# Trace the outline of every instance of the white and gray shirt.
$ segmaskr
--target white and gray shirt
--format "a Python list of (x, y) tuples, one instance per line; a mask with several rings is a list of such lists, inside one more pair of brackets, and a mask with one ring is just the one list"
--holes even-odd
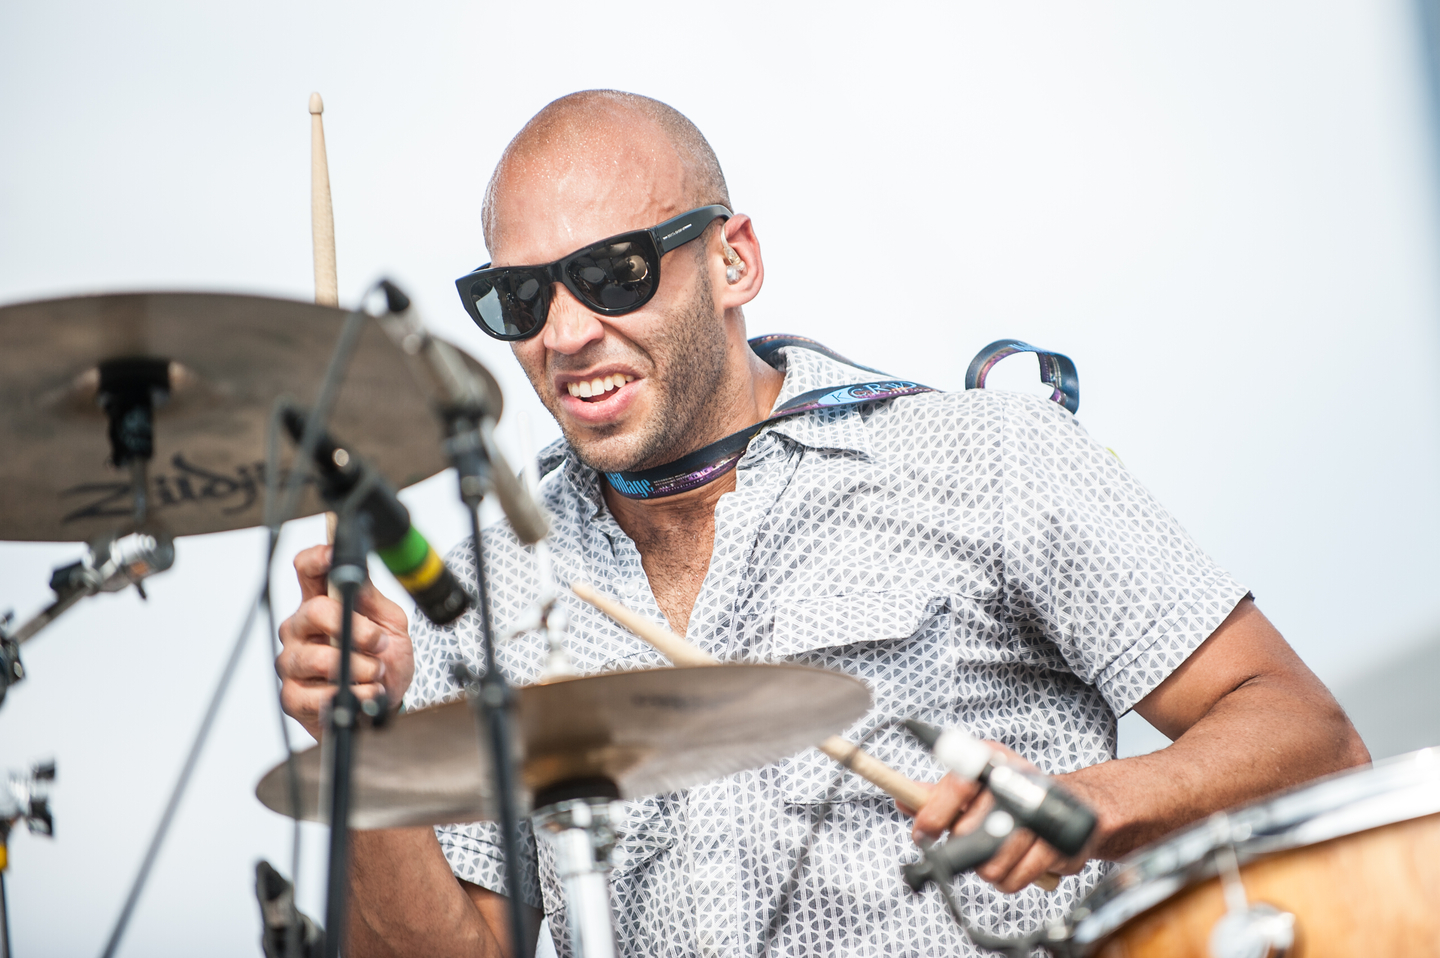
[[(1113, 759), (1117, 719), (1163, 681), (1223, 620), (1248, 591), (1207, 556), (1145, 489), (1058, 404), (1022, 395), (974, 390), (904, 397), (873, 405), (807, 413), (770, 425), (753, 439), (737, 468), (737, 487), (717, 502), (712, 560), (689, 620), (687, 638), (721, 660), (795, 662), (849, 673), (870, 685), (874, 707), (844, 735), (854, 740), (883, 725), (866, 748), (917, 781), (937, 781), (942, 773), (920, 745), (891, 723), (909, 716), (1003, 742), (1053, 774)], [(619, 950), (628, 958), (754, 958), (811, 828), (812, 847), (769, 954), (787, 956), (951, 956), (976, 954), (932, 889), (915, 896), (902, 883), (899, 864), (918, 859), (906, 819), (888, 797), (812, 748), (785, 760), (678, 792), (630, 802), (610, 877)], [(553, 517), (550, 541), (560, 582), (584, 577), (656, 622), (664, 623), (635, 546), (603, 504), (599, 477), (559, 442), (542, 456), (544, 502)], [(971, 874), (956, 886), (972, 923), (998, 935), (1020, 934), (1067, 912), (1101, 878), (1103, 865), (1093, 862), (1051, 894), (1033, 887), (1005, 896)], [(474, 611), (450, 628), (412, 622), (417, 670), (405, 704), (412, 709), (458, 696), (447, 663), (461, 657), (476, 671), (482, 665)], [(597, 611), (568, 596), (571, 653), (582, 673), (666, 665), (657, 653)], [(532, 553), (501, 523), (487, 530), (485, 562), (497, 632), (529, 610), (538, 592)], [(457, 877), (504, 892), (498, 836), (492, 823), (437, 827), (439, 841)], [(563, 900), (551, 853), (527, 834), (521, 895), (547, 913), (561, 958), (569, 954)], [(782, 350), (785, 380), (777, 405), (807, 390), (873, 380), (873, 374), (800, 347)], [(547, 658), (544, 637), (532, 634), (500, 647), (499, 661), (510, 682), (533, 683)], [(447, 559), (464, 581), (474, 580), (473, 552), (467, 540)]]

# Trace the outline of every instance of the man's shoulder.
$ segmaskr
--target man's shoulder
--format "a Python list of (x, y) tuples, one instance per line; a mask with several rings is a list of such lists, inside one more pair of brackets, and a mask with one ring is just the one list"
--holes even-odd
[(894, 399), (862, 414), (868, 430), (880, 448), (892, 448), (897, 452), (934, 447), (941, 448), (979, 443), (997, 448), (1012, 435), (1051, 431), (1062, 434), (1083, 435), (1083, 429), (1068, 410), (1046, 398), (1001, 390), (970, 389), (957, 391), (936, 391)]

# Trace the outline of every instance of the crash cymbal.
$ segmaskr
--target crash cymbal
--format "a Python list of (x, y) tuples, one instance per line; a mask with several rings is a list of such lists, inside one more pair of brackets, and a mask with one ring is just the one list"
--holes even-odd
[[(518, 688), (518, 734), (522, 786), (527, 804), (536, 792), (578, 780), (609, 779), (626, 799), (687, 787), (787, 757), (847, 727), (867, 711), (871, 698), (863, 682), (843, 674), (790, 664), (727, 664), (610, 673)], [(350, 827), (368, 829), (489, 820), (497, 814), (489, 760), (482, 752), (471, 704), (459, 701), (402, 714), (383, 727), (357, 736)], [(301, 791), (300, 819), (325, 821), (319, 802), (320, 747), (296, 755)], [(265, 806), (287, 815), (291, 807), (285, 762), (264, 775), (255, 792)]]
[[(264, 297), (200, 293), (129, 293), (23, 303), (0, 308), (0, 488), (0, 540), (89, 540), (109, 532), (126, 532), (131, 510), (129, 474), (111, 466), (106, 416), (96, 401), (105, 371), (128, 359), (169, 381), (169, 396), (154, 410), (154, 454), (149, 464), (149, 514), (173, 536), (260, 525), (262, 520), (266, 426), (275, 397), (286, 393), (304, 406), (313, 402), (346, 314), (340, 309)], [(403, 358), (375, 322), (366, 323), (330, 423), (330, 431), (376, 465), (395, 486), (409, 485), (445, 469), (440, 428)], [(324, 508), (313, 492), (306, 492), (299, 515), (314, 514)], [(488, 373), (471, 359), (471, 365), (493, 385)]]

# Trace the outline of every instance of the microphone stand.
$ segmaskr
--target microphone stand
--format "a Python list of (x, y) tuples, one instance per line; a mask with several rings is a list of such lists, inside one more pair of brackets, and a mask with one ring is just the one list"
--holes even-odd
[(504, 860), (505, 883), (508, 894), (512, 949), (517, 956), (528, 939), (520, 885), (519, 810), (516, 791), (518, 776), (513, 733), (515, 693), (499, 669), (496, 658), (483, 560), (481, 527), (479, 511), (483, 499), (492, 482), (492, 466), (480, 434), (485, 420), (473, 410), (452, 408), (443, 411), (448, 435), (444, 447), (458, 475), (460, 497), (470, 513), (476, 575), (477, 603), (485, 671), (468, 690), (481, 743), (492, 755)]
[[(355, 733), (361, 707), (352, 687), (353, 618), (358, 592), (367, 577), (367, 557), (370, 550), (368, 523), (355, 506), (361, 497), (352, 493), (337, 511), (337, 523), (332, 563), (329, 578), (341, 594), (342, 612), (339, 640), (340, 661), (337, 679), (338, 686), (329, 710), (330, 805), (329, 810), (330, 833), (324, 949), (325, 958), (338, 958), (346, 929), (347, 913), (349, 832), (348, 821)], [(356, 491), (362, 494), (368, 484), (362, 482)]]

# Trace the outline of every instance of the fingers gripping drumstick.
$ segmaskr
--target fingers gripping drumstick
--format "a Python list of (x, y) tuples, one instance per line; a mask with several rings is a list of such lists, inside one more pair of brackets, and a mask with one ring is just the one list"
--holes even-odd
[[(666, 629), (642, 617), (617, 601), (601, 594), (586, 582), (574, 581), (569, 588), (578, 597), (597, 608), (651, 645), (677, 666), (694, 666), (719, 664), (717, 659)], [(926, 804), (930, 794), (921, 786), (864, 751), (858, 746), (838, 736), (832, 736), (818, 744), (817, 748), (844, 766), (880, 788), (900, 802), (917, 811)], [(1047, 872), (1033, 883), (1047, 891), (1053, 891), (1058, 885), (1059, 876)]]

